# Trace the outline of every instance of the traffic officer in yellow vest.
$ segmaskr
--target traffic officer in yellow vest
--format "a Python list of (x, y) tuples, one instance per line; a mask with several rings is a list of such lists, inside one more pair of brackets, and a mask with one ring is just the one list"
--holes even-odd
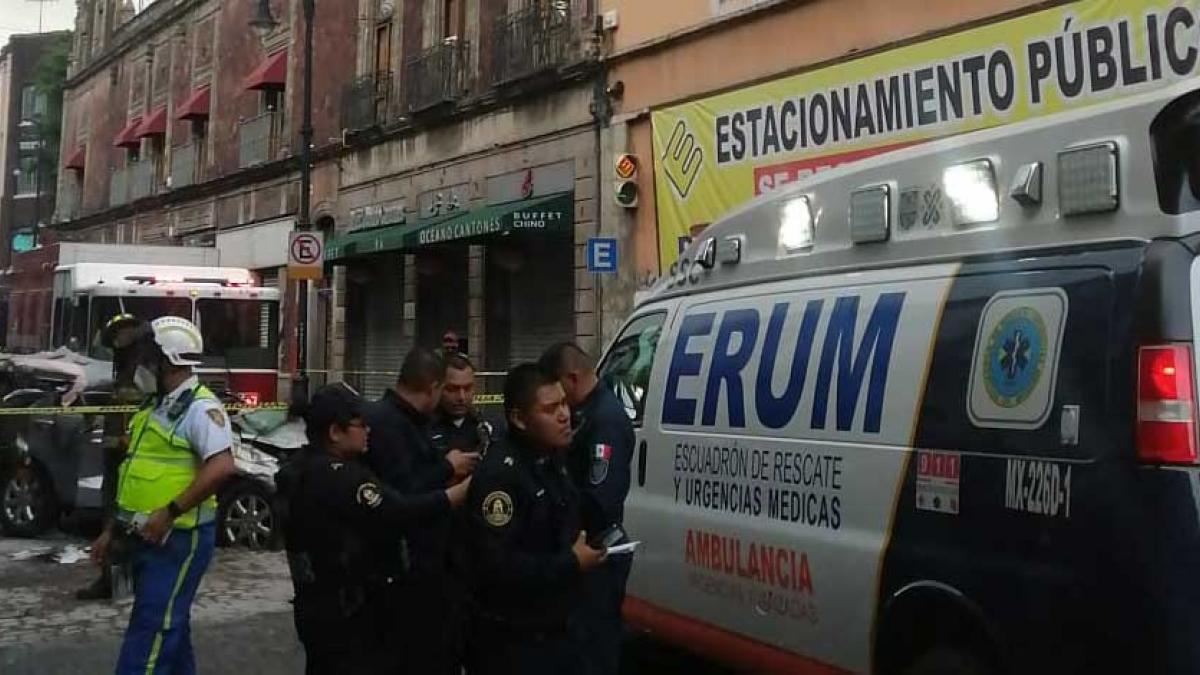
[(190, 610), (198, 585), (211, 559), (215, 544), (215, 492), (234, 471), (231, 425), (220, 402), (192, 373), (203, 351), (203, 338), (194, 323), (178, 317), (161, 317), (115, 348), (135, 350), (134, 383), (148, 396), (147, 403), (133, 416), (129, 428), (129, 448), (118, 472), (116, 516), (94, 544), (93, 557), (101, 562), (122, 548), (129, 557), (135, 600), (116, 669), (117, 675), (190, 674), (196, 673), (190, 637)]

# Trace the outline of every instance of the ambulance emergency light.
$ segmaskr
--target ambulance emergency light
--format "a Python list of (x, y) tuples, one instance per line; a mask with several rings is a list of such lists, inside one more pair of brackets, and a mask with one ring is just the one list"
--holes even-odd
[(999, 219), (999, 200), (994, 169), (990, 160), (984, 159), (951, 166), (943, 173), (943, 190), (952, 207), (955, 225), (962, 226), (994, 222)]
[(1058, 191), (1061, 215), (1069, 216), (1116, 211), (1119, 205), (1118, 166), (1118, 151), (1116, 143), (1112, 141), (1065, 150), (1058, 155)]
[(810, 200), (805, 196), (800, 196), (786, 202), (783, 206), (781, 213), (781, 223), (779, 233), (779, 245), (787, 253), (792, 253), (813, 248), (815, 225)]

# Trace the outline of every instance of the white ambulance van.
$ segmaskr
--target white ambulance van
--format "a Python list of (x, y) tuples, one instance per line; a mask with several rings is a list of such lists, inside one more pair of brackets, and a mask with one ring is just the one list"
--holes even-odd
[(625, 528), (642, 542), (629, 584), (626, 616), (632, 626), (754, 673), (1200, 673), (1200, 467), (1196, 421), (1196, 337), (1200, 332), (1200, 92), (1182, 87), (1083, 111), (945, 140), (838, 169), (755, 201), (708, 228), (634, 313), (606, 354), (600, 370), (625, 401), (639, 434)]

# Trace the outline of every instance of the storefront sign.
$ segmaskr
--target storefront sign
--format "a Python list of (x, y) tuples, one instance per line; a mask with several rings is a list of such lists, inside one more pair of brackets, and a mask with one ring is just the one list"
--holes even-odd
[(1197, 74), (1200, 63), (1200, 6), (1180, 0), (1082, 0), (1072, 3), (659, 111), (653, 114), (656, 190), (662, 269), (669, 267), (693, 231), (754, 196), (837, 165), (932, 139), (1023, 121), (1155, 89)]
[(426, 219), (450, 216), (463, 211), (467, 209), (470, 199), (469, 187), (466, 183), (421, 193), (418, 197), (418, 208), (421, 219)]
[(486, 204), (492, 205), (568, 192), (574, 190), (574, 162), (569, 160), (563, 162), (535, 167), (490, 177), (486, 180)]
[(352, 231), (390, 225), (405, 224), (407, 220), (406, 199), (396, 199), (350, 210), (350, 226), (346, 231)]
[(573, 223), (574, 202), (571, 193), (478, 209), (448, 220), (434, 223), (405, 234), (405, 246), (421, 246), (511, 232), (537, 232), (569, 228)]

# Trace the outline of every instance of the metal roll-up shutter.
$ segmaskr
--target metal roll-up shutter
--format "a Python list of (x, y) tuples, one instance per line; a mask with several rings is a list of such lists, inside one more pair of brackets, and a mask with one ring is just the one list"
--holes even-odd
[(573, 340), (575, 335), (574, 294), (574, 253), (571, 240), (567, 237), (541, 237), (529, 239), (523, 246), (525, 266), (511, 276), (511, 325), (509, 355), (510, 365), (537, 360), (546, 348), (557, 342)]
[(396, 254), (378, 256), (351, 263), (348, 273), (348, 296), (347, 319), (350, 342), (351, 371), (360, 371), (351, 378), (364, 396), (371, 399), (378, 398), (388, 388), (394, 385), (402, 360), (412, 344), (412, 338), (405, 333), (404, 310), (404, 275), (403, 258)]

